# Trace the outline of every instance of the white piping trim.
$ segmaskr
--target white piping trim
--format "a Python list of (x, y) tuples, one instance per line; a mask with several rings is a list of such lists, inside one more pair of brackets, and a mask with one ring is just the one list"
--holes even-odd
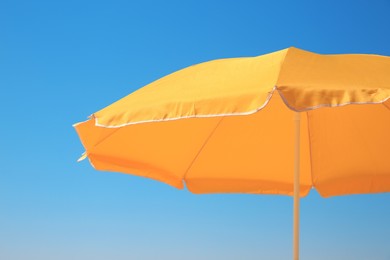
[[(181, 119), (198, 118), (207, 118), (225, 116), (241, 116), (253, 114), (259, 111), (265, 107), (269, 102), (274, 93), (276, 89), (285, 104), (290, 110), (298, 112), (303, 112), (312, 110), (324, 107), (339, 107), (349, 105), (358, 104), (356, 105), (365, 104), (380, 104), (385, 102), (390, 99), (390, 96), (381, 101), (375, 102), (350, 102), (339, 104), (331, 105), (333, 104), (322, 104), (311, 107), (309, 107), (302, 109), (297, 109), (293, 107), (289, 104), (281, 91), (275, 85), (269, 93), (264, 104), (254, 110), (246, 112), (242, 112), (221, 114), (199, 115), (184, 116), (180, 117), (163, 119), (149, 120), (125, 123), (120, 125), (114, 125), (116, 126), (100, 124), (97, 118), (92, 114), (89, 118), (95, 118), (95, 126), (107, 128), (118, 128), (130, 125), (140, 124), (145, 123), (160, 122), (177, 120)], [(79, 124), (86, 122), (86, 121), (80, 122), (73, 125), (74, 128)]]
[[(88, 119), (86, 120), (84, 120), (84, 121), (73, 124), (72, 127), (77, 127), (78, 125), (86, 122), (90, 120)], [(90, 116), (89, 117), (90, 119)]]
[(182, 119), (197, 118), (221, 117), (226, 116), (240, 116), (253, 114), (264, 108), (269, 102), (276, 88), (276, 86), (275, 86), (268, 95), (264, 104), (254, 110), (246, 112), (231, 113), (223, 114), (202, 115), (195, 115), (187, 116), (172, 118), (163, 119), (151, 120), (140, 121), (127, 123), (115, 126), (104, 125), (99, 123), (97, 118), (95, 116), (95, 126), (109, 128), (118, 128), (130, 125), (145, 123), (157, 122), (170, 121)]

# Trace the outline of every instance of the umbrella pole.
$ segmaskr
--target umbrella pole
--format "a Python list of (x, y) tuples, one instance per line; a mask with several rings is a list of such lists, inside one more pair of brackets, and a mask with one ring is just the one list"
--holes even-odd
[(294, 199), (293, 222), (293, 260), (299, 260), (299, 211), (300, 193), (299, 188), (300, 179), (299, 175), (300, 171), (300, 113), (295, 111), (294, 119), (294, 123), (295, 127), (294, 132), (295, 132), (294, 151)]

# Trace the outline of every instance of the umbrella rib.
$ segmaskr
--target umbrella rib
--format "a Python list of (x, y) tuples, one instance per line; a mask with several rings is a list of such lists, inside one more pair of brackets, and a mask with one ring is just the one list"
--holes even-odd
[(221, 116), (219, 120), (215, 127), (214, 128), (210, 133), (196, 154), (193, 159), (190, 163), (188, 167), (184, 173), (183, 178), (184, 181), (185, 179), (187, 174), (190, 169), (194, 163), (195, 162), (202, 151), (207, 144), (210, 139), (214, 134), (216, 130), (219, 126), (222, 121), (225, 117), (226, 116)]
[(309, 112), (306, 112), (307, 121), (308, 135), (309, 150), (310, 168), (311, 186), (314, 187), (313, 174), (313, 168), (312, 151), (311, 138), (311, 134), (309, 120)]
[[(390, 102), (390, 98), (381, 104), (385, 105), (384, 106), (390, 110)], [(387, 104), (388, 102), (389, 104)]]
[[(92, 148), (91, 146), (91, 150), (95, 148), (110, 137), (111, 136), (116, 133), (121, 129), (123, 128), (116, 128), (111, 132), (113, 133), (110, 133), (106, 136), (94, 144)], [(90, 150), (89, 152), (91, 152)], [(87, 153), (88, 155), (88, 152)]]

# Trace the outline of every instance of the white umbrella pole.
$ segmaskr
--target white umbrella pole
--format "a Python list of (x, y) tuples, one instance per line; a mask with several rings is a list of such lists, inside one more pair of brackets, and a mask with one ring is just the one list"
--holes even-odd
[(299, 193), (300, 193), (299, 189), (300, 177), (299, 179), (300, 167), (300, 113), (296, 111), (294, 116), (295, 130), (294, 153), (294, 199), (293, 222), (293, 260), (299, 260), (299, 202), (300, 198)]

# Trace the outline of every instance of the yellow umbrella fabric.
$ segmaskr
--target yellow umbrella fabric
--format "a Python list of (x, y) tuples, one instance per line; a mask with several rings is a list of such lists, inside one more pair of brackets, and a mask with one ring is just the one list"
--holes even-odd
[(291, 47), (280, 51), (256, 57), (224, 59), (202, 63), (181, 70), (155, 81), (107, 107), (93, 114), (89, 120), (74, 125), (86, 150), (85, 155), (97, 170), (122, 172), (154, 179), (181, 189), (185, 184), (192, 193), (241, 193), (294, 195), (294, 112), (301, 112), (300, 133), (300, 195), (305, 197), (313, 186), (324, 197), (348, 194), (390, 192), (390, 57), (375, 55), (352, 54), (334, 55), (321, 55)]

